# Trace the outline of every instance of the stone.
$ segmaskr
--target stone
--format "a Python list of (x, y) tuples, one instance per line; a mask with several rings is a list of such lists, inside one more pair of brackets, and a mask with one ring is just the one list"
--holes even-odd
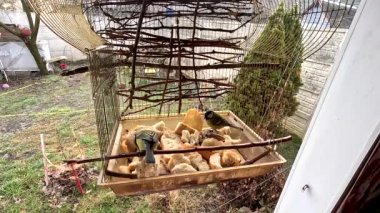
[(13, 158), (12, 154), (6, 153), (5, 156), (4, 154), (2, 158), (5, 160), (11, 160)]
[(253, 211), (249, 208), (244, 206), (242, 207), (236, 212), (241, 213), (253, 213)]

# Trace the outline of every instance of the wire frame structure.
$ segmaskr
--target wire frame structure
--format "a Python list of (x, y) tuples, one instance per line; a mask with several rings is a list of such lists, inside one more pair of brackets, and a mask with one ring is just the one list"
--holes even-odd
[(32, 8), (36, 13), (40, 15), (41, 19), (53, 32), (64, 40), (78, 49), (83, 52), (87, 52), (103, 44), (105, 41), (94, 32), (88, 22), (82, 11), (82, 7), (81, 0), (28, 0), (28, 1)]
[[(50, 28), (68, 42), (89, 55), (100, 148), (101, 154), (104, 156), (120, 119), (130, 119), (140, 115), (148, 117), (153, 115), (168, 116), (186, 111), (190, 107), (206, 108), (220, 110), (233, 106), (230, 110), (242, 118), (247, 124), (260, 130), (259, 134), (266, 138), (271, 138), (277, 136), (268, 128), (279, 129), (271, 125), (290, 113), (283, 110), (284, 100), (293, 98), (291, 94), (285, 92), (288, 88), (296, 90), (302, 82), (292, 83), (292, 76), (299, 76), (301, 62), (316, 52), (325, 45), (340, 26), (347, 27), (354, 14), (358, 1), (348, 0), (237, 0), (230, 1), (218, 0), (53, 0), (28, 0), (32, 6)], [(253, 100), (261, 103), (262, 108), (254, 110), (262, 117), (256, 119), (246, 120), (244, 114), (250, 108), (254, 109), (256, 105), (243, 102), (239, 105), (228, 104), (229, 94), (251, 97), (253, 92), (249, 89), (236, 93), (248, 84), (249, 88), (261, 88), (262, 92)], [(277, 25), (282, 29), (287, 27), (285, 22), (278, 23), (277, 13), (286, 13), (288, 18), (298, 21), (301, 31), (289, 39), (289, 34), (271, 29), (268, 25)], [(251, 82), (238, 81), (252, 76), (246, 73), (258, 73)], [(268, 76), (278, 80), (270, 82), (266, 81)], [(286, 42), (278, 41), (280, 35)], [(295, 103), (290, 108), (294, 109)]]
[(117, 79), (116, 72), (111, 68), (106, 68), (98, 69), (103, 62), (100, 59), (101, 55), (97, 55), (90, 53), (89, 60), (90, 58), (90, 69), (94, 71), (91, 72), (92, 96), (94, 101), (94, 105), (95, 111), (98, 134), (99, 146), (101, 154), (103, 158), (107, 152), (108, 144), (112, 140), (117, 128), (120, 115), (119, 112), (119, 101), (116, 95), (116, 83)]

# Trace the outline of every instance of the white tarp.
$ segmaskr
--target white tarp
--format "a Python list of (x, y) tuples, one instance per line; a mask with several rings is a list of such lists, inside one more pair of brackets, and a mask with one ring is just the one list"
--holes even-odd
[[(20, 42), (0, 42), (0, 59), (2, 62), (4, 67), (8, 71), (39, 71), (37, 66), (33, 57), (24, 43)], [(40, 42), (38, 46), (39, 46), (39, 50), (42, 56), (46, 60), (50, 59), (50, 55), (48, 46), (46, 42)]]

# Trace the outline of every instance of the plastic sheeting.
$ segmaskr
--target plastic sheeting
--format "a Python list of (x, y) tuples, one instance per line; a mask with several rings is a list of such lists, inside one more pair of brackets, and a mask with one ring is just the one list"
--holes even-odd
[[(34, 59), (30, 52), (23, 42), (0, 42), (0, 58), (6, 71), (39, 71)], [(42, 56), (46, 60), (50, 59), (50, 53), (49, 48), (47, 42), (41, 42), (37, 45), (39, 46), (39, 50)]]

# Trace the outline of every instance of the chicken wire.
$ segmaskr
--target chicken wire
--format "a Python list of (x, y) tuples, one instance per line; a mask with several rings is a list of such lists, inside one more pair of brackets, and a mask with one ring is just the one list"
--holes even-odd
[[(251, 82), (252, 88), (265, 86), (266, 90), (259, 98), (266, 106), (256, 110), (262, 115), (260, 121), (244, 120), (244, 114), (237, 113), (249, 126), (260, 127), (256, 129), (264, 138), (273, 137), (281, 133), (273, 133), (270, 129), (281, 129), (271, 127), (270, 121), (287, 112), (280, 112), (285, 89), (295, 86), (289, 83), (296, 63), (290, 59), (299, 58), (298, 62), (309, 57), (325, 45), (340, 25), (353, 17), (353, 9), (357, 2), (350, 0), (333, 1), (329, 0), (237, 0), (233, 1), (211, 0), (139, 0), (87, 0), (55, 1), (29, 0), (33, 7), (47, 25), (65, 40), (82, 51), (86, 51), (89, 55), (100, 148), (101, 152), (104, 156), (120, 119), (128, 119), (144, 116), (148, 117), (153, 115), (168, 116), (182, 112), (195, 107), (217, 110), (227, 109), (225, 102), (226, 94), (236, 89), (236, 77), (239, 73), (249, 70), (258, 70), (263, 73), (269, 73), (275, 70), (281, 69), (278, 82), (271, 83), (260, 77)], [(260, 51), (254, 53), (258, 58), (250, 62), (245, 60), (255, 42), (260, 38), (271, 17), (279, 7), (281, 1), (287, 10), (295, 9), (290, 16), (299, 20), (302, 28), (302, 46), (295, 56), (292, 49), (298, 45), (296, 40), (286, 43), (285, 51), (278, 55), (274, 50), (279, 46), (273, 33), (261, 46)], [(250, 95), (247, 90), (240, 95)], [(239, 108), (247, 108), (255, 106), (242, 106)], [(238, 109), (228, 109), (234, 112)], [(300, 67), (295, 70), (300, 71)]]

